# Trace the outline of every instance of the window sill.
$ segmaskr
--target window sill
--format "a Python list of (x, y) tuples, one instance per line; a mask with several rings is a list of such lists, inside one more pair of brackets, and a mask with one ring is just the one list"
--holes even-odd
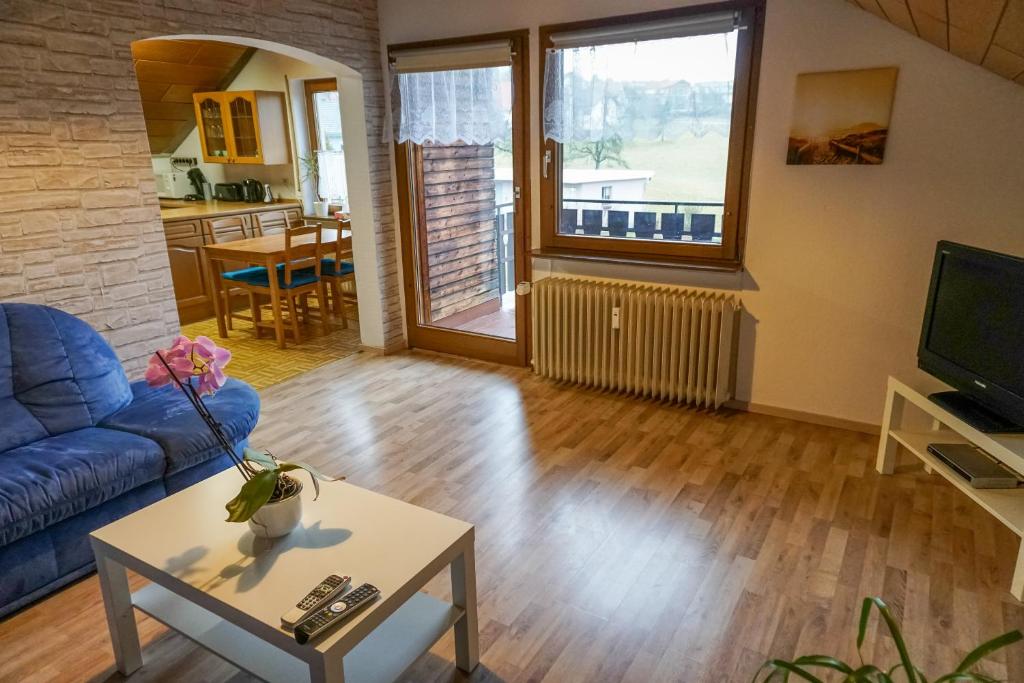
[(531, 256), (535, 258), (567, 260), (626, 265), (633, 265), (722, 272), (737, 272), (743, 269), (741, 261), (723, 260), (713, 260), (679, 257), (669, 257), (661, 258), (644, 255), (636, 255), (617, 253), (595, 252), (580, 250), (571, 250), (548, 247), (531, 250)]

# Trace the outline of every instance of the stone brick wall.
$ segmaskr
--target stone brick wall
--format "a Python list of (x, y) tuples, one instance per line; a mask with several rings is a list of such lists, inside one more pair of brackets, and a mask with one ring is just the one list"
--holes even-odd
[(84, 1), (0, 0), (0, 300), (42, 302), (81, 316), (108, 337), (132, 375), (138, 375), (149, 353), (177, 331), (178, 323), (141, 106), (129, 48), (133, 40), (164, 35), (203, 34), (257, 38), (306, 49), (349, 66), (363, 76), (379, 273), (387, 346), (401, 345), (402, 334), (388, 152), (380, 137), (384, 112), (376, 0), (234, 0), (230, 3), (201, 0)]

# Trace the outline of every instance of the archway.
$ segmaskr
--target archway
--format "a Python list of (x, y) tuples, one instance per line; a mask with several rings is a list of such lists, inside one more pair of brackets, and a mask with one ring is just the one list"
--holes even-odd
[(220, 42), (249, 47), (280, 55), (309, 64), (334, 77), (337, 83), (341, 113), (342, 134), (345, 141), (344, 159), (353, 236), (353, 256), (358, 292), (359, 331), (362, 345), (382, 349), (385, 345), (384, 320), (377, 253), (378, 247), (373, 223), (374, 219), (370, 178), (370, 161), (366, 123), (363, 79), (357, 71), (337, 61), (323, 57), (307, 50), (275, 42), (238, 36), (201, 34), (177, 34), (150, 37), (137, 42), (164, 40), (196, 40)]

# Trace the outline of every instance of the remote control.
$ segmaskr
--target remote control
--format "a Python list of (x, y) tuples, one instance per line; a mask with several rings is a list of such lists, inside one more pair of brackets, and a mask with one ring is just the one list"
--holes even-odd
[(296, 626), (294, 630), (295, 639), (300, 644), (304, 644), (314, 637), (333, 627), (363, 607), (374, 601), (381, 592), (375, 587), (369, 584), (363, 584), (335, 602), (316, 611)]
[(326, 578), (309, 593), (281, 618), (282, 625), (290, 630), (312, 612), (331, 601), (346, 589), (352, 579), (348, 576), (332, 575)]

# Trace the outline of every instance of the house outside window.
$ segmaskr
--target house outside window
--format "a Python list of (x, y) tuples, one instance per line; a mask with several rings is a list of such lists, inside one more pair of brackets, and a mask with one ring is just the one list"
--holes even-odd
[[(556, 256), (693, 264), (734, 269), (741, 264), (753, 109), (764, 4), (755, 0), (734, 2), (541, 27), (543, 98), (541, 251)], [(594, 184), (580, 184), (582, 173)]]

